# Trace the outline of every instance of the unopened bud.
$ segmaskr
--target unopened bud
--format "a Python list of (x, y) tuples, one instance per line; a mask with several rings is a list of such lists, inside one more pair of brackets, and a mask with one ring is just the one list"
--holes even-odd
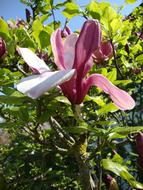
[(125, 46), (125, 50), (129, 55), (130, 51), (129, 44), (128, 42)]
[(26, 24), (24, 20), (22, 19), (17, 19), (16, 22), (16, 26), (18, 27), (22, 26), (26, 26)]
[(139, 132), (135, 138), (136, 143), (136, 147), (138, 155), (139, 155), (138, 161), (140, 166), (143, 167), (143, 133), (141, 132)]
[(114, 179), (116, 178), (111, 177), (113, 176), (107, 175), (106, 179), (106, 183), (108, 183), (109, 190), (119, 190), (119, 187), (116, 180)]
[(132, 71), (133, 74), (137, 74), (141, 73), (142, 69), (140, 68), (136, 68), (132, 69)]
[(25, 9), (26, 17), (27, 22), (30, 22), (31, 14), (30, 12), (27, 8)]
[(93, 56), (95, 59), (97, 63), (101, 63), (108, 60), (109, 59), (113, 56), (113, 49), (111, 44), (108, 40), (108, 42), (102, 42), (100, 48), (95, 51), (93, 55)]
[(63, 29), (61, 34), (63, 38), (64, 38), (71, 34), (71, 31), (69, 27), (65, 26), (65, 28)]
[(6, 45), (4, 40), (0, 37), (0, 59), (6, 52)]

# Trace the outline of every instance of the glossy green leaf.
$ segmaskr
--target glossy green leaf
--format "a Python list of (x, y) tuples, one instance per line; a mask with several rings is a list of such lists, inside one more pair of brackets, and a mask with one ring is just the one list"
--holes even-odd
[(112, 102), (110, 103), (105, 105), (100, 109), (96, 111), (98, 115), (102, 115), (106, 114), (110, 112), (114, 112), (118, 110), (120, 108), (117, 108)]
[(35, 31), (39, 31), (43, 29), (43, 26), (40, 20), (41, 19), (37, 19), (33, 22), (32, 26), (32, 30)]
[(67, 7), (63, 10), (62, 14), (67, 18), (70, 19), (75, 16), (79, 14), (79, 6), (76, 4), (72, 2), (68, 3), (66, 3), (65, 7)]
[(125, 0), (126, 3), (128, 3), (132, 4), (136, 2), (136, 0)]
[(98, 104), (96, 105), (103, 106), (105, 105), (105, 103), (102, 98), (103, 97), (98, 96), (94, 97), (92, 95), (92, 97), (88, 95), (87, 94), (84, 100), (85, 101), (92, 101), (96, 103)]
[(114, 67), (114, 69), (111, 70), (113, 71), (111, 71), (107, 74), (107, 78), (112, 82), (114, 82), (116, 80), (117, 76), (117, 71)]
[(143, 54), (141, 55), (140, 55), (136, 57), (136, 61), (141, 62), (143, 62)]
[(143, 184), (140, 183), (136, 181), (134, 177), (127, 171), (127, 167), (117, 162), (115, 162), (110, 159), (103, 159), (102, 162), (103, 168), (106, 170), (108, 170), (112, 172), (118, 176), (119, 176), (125, 180), (134, 188), (143, 189)]
[(38, 31), (34, 31), (32, 34), (34, 37), (36, 41), (41, 49), (43, 48), (47, 48), (50, 44), (50, 35), (44, 30), (39, 31), (41, 30), (36, 30)]
[(7, 24), (1, 17), (0, 19), (0, 35), (6, 37), (10, 37), (9, 33), (9, 29)]
[(100, 10), (99, 3), (95, 2), (96, 1), (91, 1), (87, 6), (86, 8), (89, 13), (92, 17), (92, 18), (100, 20), (101, 8)]
[(19, 46), (28, 48), (32, 47), (30, 48), (34, 48), (35, 45), (33, 40), (31, 38), (29, 34), (26, 30), (22, 28), (18, 28), (16, 32), (16, 36), (17, 36), (19, 42)]

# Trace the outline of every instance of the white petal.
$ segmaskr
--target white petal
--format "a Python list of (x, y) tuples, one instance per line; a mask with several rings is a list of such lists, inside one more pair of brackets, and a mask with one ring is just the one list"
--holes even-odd
[(77, 34), (71, 34), (67, 36), (64, 42), (64, 64), (66, 69), (72, 69), (73, 67), (75, 55), (75, 46), (78, 38)]
[(22, 48), (18, 47), (18, 51), (19, 51), (24, 60), (29, 66), (30, 67), (36, 70), (40, 73), (42, 73), (50, 70), (49, 68), (42, 59), (41, 59), (33, 52), (29, 49), (27, 48)]
[(21, 80), (19, 84), (17, 84), (17, 90), (28, 95), (30, 97), (34, 99), (38, 98), (40, 96), (48, 90), (54, 87), (63, 83), (68, 80), (74, 75), (75, 71), (74, 69), (70, 70), (63, 70), (52, 72), (46, 72), (41, 74), (35, 75), (30, 76), (25, 78)]

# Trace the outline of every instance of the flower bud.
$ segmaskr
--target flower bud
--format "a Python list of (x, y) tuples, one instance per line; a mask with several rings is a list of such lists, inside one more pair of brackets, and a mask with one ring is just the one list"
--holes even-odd
[(4, 40), (0, 37), (0, 59), (6, 52), (6, 45)]
[(63, 29), (61, 34), (63, 38), (64, 38), (71, 34), (71, 31), (69, 27), (65, 26), (65, 28)]
[(132, 68), (132, 73), (138, 75), (136, 74), (140, 74), (142, 70), (141, 68), (134, 68), (133, 70)]
[(129, 44), (128, 42), (125, 46), (125, 50), (129, 55), (130, 51)]
[(27, 8), (25, 9), (26, 17), (27, 22), (30, 22), (31, 14), (30, 12)]
[(99, 48), (94, 52), (93, 56), (95, 59), (97, 63), (101, 63), (108, 60), (109, 59), (113, 56), (113, 49), (111, 43), (108, 41), (104, 42), (102, 42), (100, 48)]
[(116, 178), (111, 177), (113, 176), (107, 175), (106, 178), (106, 184), (108, 185), (109, 189), (110, 190), (119, 190), (118, 184), (117, 183), (115, 179)]
[(22, 26), (26, 26), (26, 24), (24, 20), (22, 19), (17, 19), (16, 22), (16, 26), (18, 27)]
[(138, 155), (139, 155), (138, 161), (140, 166), (143, 167), (143, 133), (141, 132), (139, 132), (135, 138), (136, 143), (136, 147)]

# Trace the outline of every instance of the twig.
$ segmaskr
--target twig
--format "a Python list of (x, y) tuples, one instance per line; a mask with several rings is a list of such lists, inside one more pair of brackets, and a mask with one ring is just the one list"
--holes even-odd
[(113, 42), (111, 38), (110, 40), (113, 51), (113, 54), (115, 66), (121, 77), (124, 79), (124, 77), (117, 63), (116, 58), (115, 48)]

